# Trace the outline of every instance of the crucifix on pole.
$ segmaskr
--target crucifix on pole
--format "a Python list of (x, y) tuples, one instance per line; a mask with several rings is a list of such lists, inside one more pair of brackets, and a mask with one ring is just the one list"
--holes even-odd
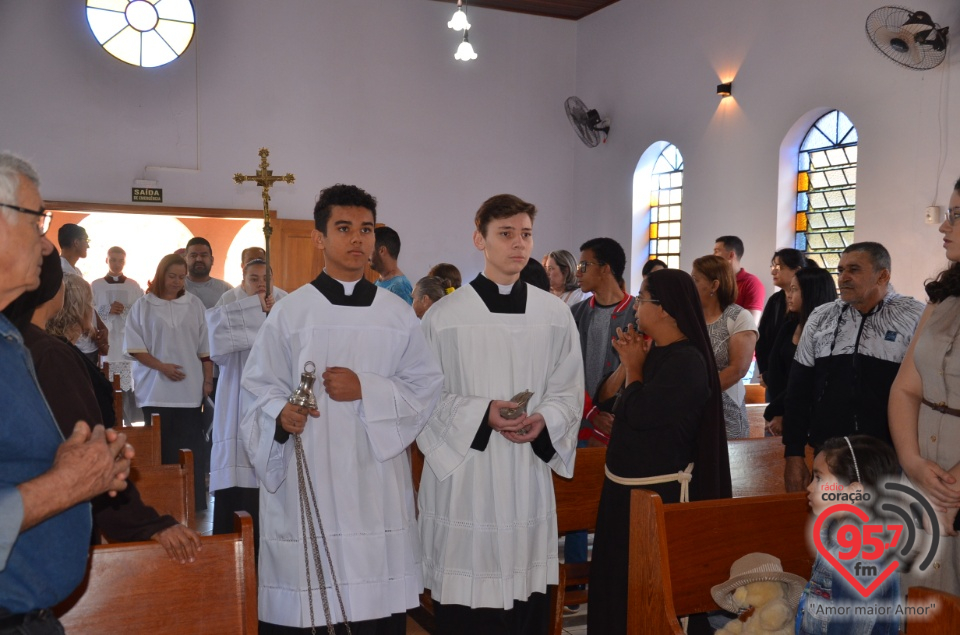
[(290, 173), (280, 176), (273, 176), (273, 171), (269, 169), (268, 159), (269, 152), (268, 148), (261, 148), (258, 153), (261, 158), (259, 168), (255, 175), (250, 176), (236, 173), (233, 178), (238, 185), (248, 181), (252, 181), (262, 188), (262, 193), (264, 217), (264, 226), (263, 230), (265, 241), (266, 273), (266, 292), (268, 296), (272, 295), (272, 277), (270, 251), (270, 240), (272, 233), (272, 227), (270, 223), (269, 208), (270, 197), (269, 192), (273, 184), (277, 182), (294, 183), (295, 179), (294, 175)]

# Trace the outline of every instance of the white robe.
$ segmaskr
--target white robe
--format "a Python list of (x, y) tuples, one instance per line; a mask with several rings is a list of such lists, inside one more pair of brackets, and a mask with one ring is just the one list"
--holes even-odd
[[(99, 278), (91, 283), (94, 306), (103, 323), (107, 326), (109, 333), (108, 339), (109, 351), (102, 359), (110, 364), (111, 375), (119, 374), (121, 378), (121, 388), (125, 391), (132, 390), (132, 362), (123, 352), (125, 325), (130, 309), (136, 300), (143, 296), (144, 292), (137, 282), (127, 277), (122, 283), (110, 283), (104, 278)], [(120, 301), (125, 307), (119, 315), (110, 313), (112, 302)]]
[[(435, 405), (443, 381), (438, 367), (425, 342), (413, 309), (391, 292), (377, 289), (371, 307), (334, 305), (310, 283), (293, 292), (271, 311), (253, 346), (242, 376), (243, 402), (249, 404), (239, 430), (260, 482), (261, 538), (259, 572), (259, 618), (265, 622), (294, 627), (309, 627), (308, 593), (301, 530), (297, 472), (293, 437), (282, 444), (275, 442), (276, 418), (299, 383), (305, 363), (311, 360), (317, 367), (314, 389), (321, 415), (308, 420), (302, 441), (349, 621), (377, 619), (417, 606), (422, 580), (408, 449)], [(321, 374), (330, 366), (348, 367), (359, 375), (363, 397), (359, 402), (332, 401), (323, 391)], [(344, 621), (327, 572), (327, 595), (334, 623)], [(324, 624), (321, 596), (312, 592), (316, 623)]]
[[(583, 366), (578, 333), (570, 310), (559, 298), (528, 285), (525, 314), (491, 313), (472, 285), (466, 285), (437, 304), (424, 317), (423, 326), (428, 342), (436, 353), (444, 373), (444, 389), (441, 400), (416, 442), (427, 458), (419, 490), (419, 522), (424, 553), (424, 583), (438, 602), (479, 608), (507, 609), (558, 582), (558, 533), (551, 469), (563, 476), (572, 476), (584, 396)], [(535, 454), (530, 444), (516, 444), (493, 432), (483, 452), (471, 448), (491, 399), (507, 400), (526, 388), (533, 392), (526, 411), (543, 415), (555, 453), (547, 465)]]
[[(243, 368), (257, 334), (266, 318), (257, 295), (248, 296), (241, 286), (224, 293), (216, 305), (205, 312), (209, 337), (211, 358), (220, 368), (214, 413), (210, 474), (210, 491), (214, 491), (234, 487), (257, 488), (257, 481), (252, 464), (239, 439), (238, 428), (242, 413), (240, 406), (240, 382)], [(287, 295), (285, 291), (274, 289), (274, 297), (277, 302)]]
[(125, 328), (124, 351), (128, 356), (138, 352), (148, 353), (163, 363), (172, 363), (181, 366), (186, 378), (180, 381), (172, 381), (159, 372), (135, 361), (133, 371), (137, 406), (193, 408), (200, 407), (204, 380), (201, 359), (209, 355), (209, 344), (204, 314), (205, 308), (199, 298), (189, 293), (173, 300), (163, 300), (149, 292), (135, 302), (129, 313)]

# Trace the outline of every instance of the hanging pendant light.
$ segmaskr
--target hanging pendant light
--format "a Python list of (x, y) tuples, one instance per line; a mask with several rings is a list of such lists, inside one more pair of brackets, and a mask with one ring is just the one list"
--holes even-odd
[(468, 35), (468, 31), (464, 30), (463, 39), (455, 55), (455, 59), (462, 61), (468, 61), (476, 59), (477, 55), (469, 41)]
[(449, 28), (458, 31), (464, 31), (469, 30), (471, 26), (467, 19), (465, 11), (463, 9), (463, 0), (458, 0), (457, 5), (457, 10), (450, 21), (447, 23)]

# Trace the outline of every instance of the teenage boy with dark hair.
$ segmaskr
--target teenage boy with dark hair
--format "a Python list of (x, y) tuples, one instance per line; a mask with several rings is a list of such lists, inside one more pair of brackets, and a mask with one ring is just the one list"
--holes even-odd
[[(423, 330), (444, 371), (444, 390), (439, 404), (416, 442), (426, 458), (418, 496), (425, 584), (432, 592), (438, 635), (503, 634), (545, 634), (548, 621), (547, 585), (558, 583), (558, 536), (551, 470), (563, 476), (572, 476), (577, 433), (583, 406), (583, 370), (577, 331), (569, 309), (557, 297), (518, 280), (533, 248), (532, 229), (536, 208), (513, 195), (498, 195), (486, 201), (476, 213), (473, 243), (485, 256), (484, 272), (424, 314)], [(514, 419), (507, 410), (520, 405), (509, 400), (524, 390), (533, 394)]]
[[(326, 623), (320, 607), (328, 603), (337, 633), (345, 632), (343, 623), (349, 620), (353, 634), (400, 635), (405, 632), (405, 611), (419, 604), (418, 595), (423, 586), (408, 447), (421, 430), (438, 397), (443, 380), (413, 311), (394, 295), (363, 279), (374, 245), (376, 199), (353, 185), (336, 185), (322, 191), (314, 211), (313, 243), (324, 254), (325, 268), (315, 280), (293, 292), (272, 308), (255, 341), (241, 377), (245, 415), (239, 432), (260, 483), (261, 532), (259, 574), (260, 635), (310, 632), (312, 612), (315, 626)], [(325, 590), (317, 589), (316, 574), (304, 572), (304, 552), (325, 551), (325, 545), (303, 543), (297, 464), (292, 436), (299, 434), (340, 591), (333, 590), (328, 570)], [(315, 411), (292, 405), (286, 400), (298, 387), (302, 371), (311, 361), (322, 375), (322, 385), (313, 386), (318, 405)], [(347, 613), (343, 616), (338, 593)]]

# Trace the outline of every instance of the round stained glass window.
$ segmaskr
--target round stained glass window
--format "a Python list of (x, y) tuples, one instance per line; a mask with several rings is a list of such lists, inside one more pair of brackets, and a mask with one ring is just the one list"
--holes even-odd
[(195, 27), (195, 16), (192, 0), (87, 0), (86, 9), (88, 23), (96, 39), (105, 50), (118, 59), (132, 65), (146, 67), (162, 66), (176, 59), (186, 50), (193, 38)]

